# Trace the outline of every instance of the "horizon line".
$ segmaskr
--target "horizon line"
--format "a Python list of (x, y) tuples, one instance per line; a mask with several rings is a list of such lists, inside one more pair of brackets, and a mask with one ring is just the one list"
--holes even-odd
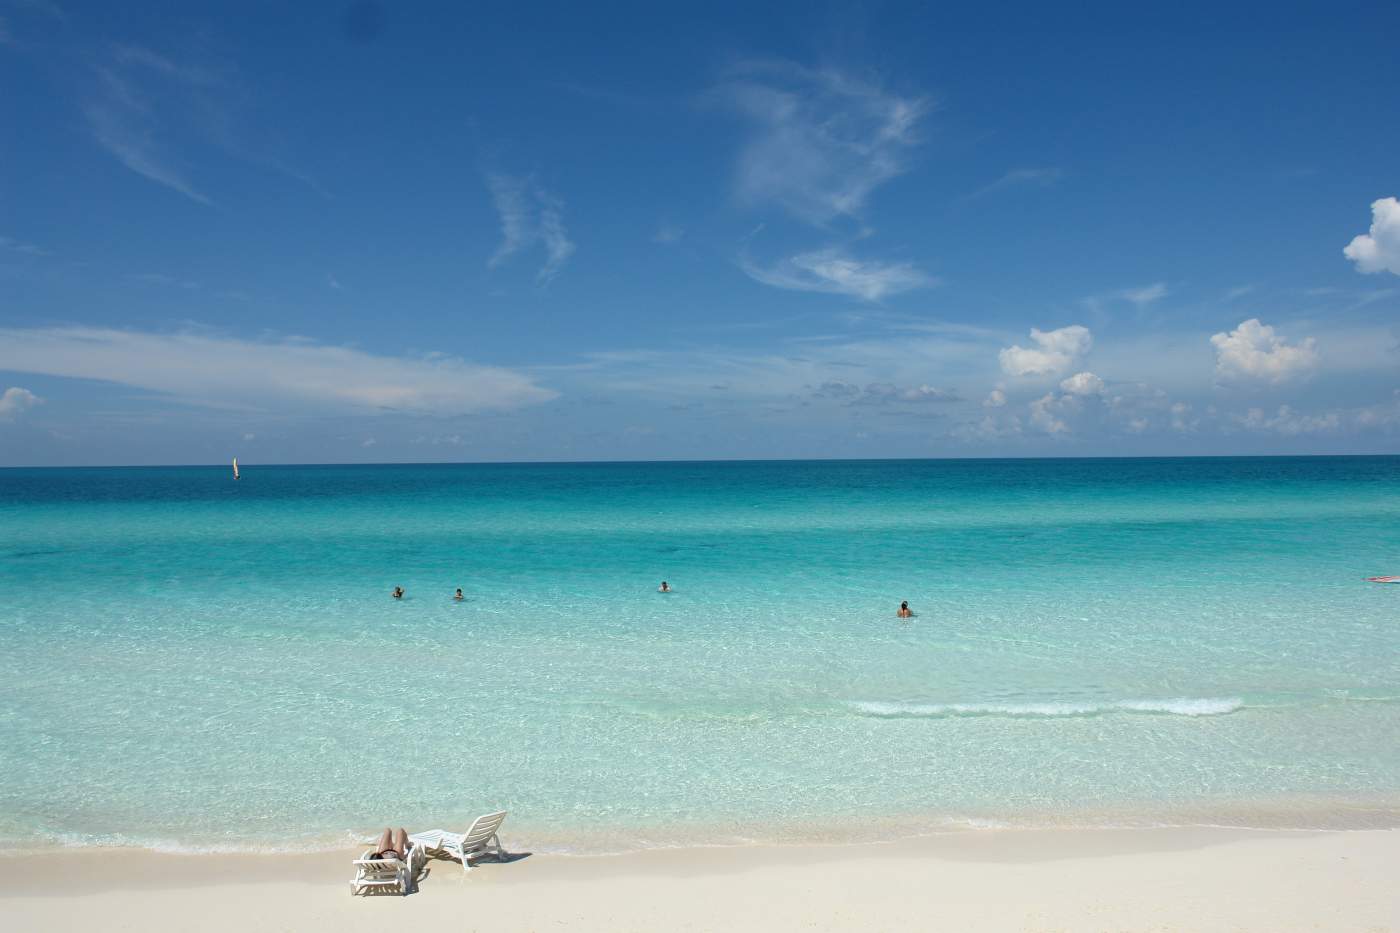
[[(490, 460), (434, 461), (337, 461), (303, 462), (255, 461), (240, 464), (240, 468), (267, 466), (274, 467), (481, 466), (548, 466), (771, 463), (887, 463), (1045, 461), (1162, 460), (1225, 460), (1400, 458), (1400, 452), (1383, 453), (1267, 454), (1089, 455), (1037, 456), (854, 457), (811, 458), (795, 457), (749, 458), (668, 458), (625, 460), (594, 459), (586, 460)], [(145, 464), (140, 463), (0, 465), (0, 470), (133, 469), (230, 468), (230, 462)]]

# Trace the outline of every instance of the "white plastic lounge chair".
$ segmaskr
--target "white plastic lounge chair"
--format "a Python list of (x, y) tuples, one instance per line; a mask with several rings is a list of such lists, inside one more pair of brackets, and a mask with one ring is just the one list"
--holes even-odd
[(471, 870), (471, 860), (489, 854), (500, 857), (506, 854), (500, 843), (497, 832), (507, 815), (505, 810), (478, 817), (465, 832), (461, 834), (438, 830), (410, 834), (408, 838), (416, 846), (420, 846), (430, 855), (455, 859), (461, 861), (465, 872)]
[(356, 878), (350, 882), (353, 896), (371, 891), (380, 892), (393, 891), (405, 896), (409, 893), (421, 866), (426, 861), (426, 853), (420, 845), (411, 844), (405, 860), (396, 857), (380, 859), (374, 857), (379, 853), (374, 849), (367, 850), (360, 859), (354, 860)]

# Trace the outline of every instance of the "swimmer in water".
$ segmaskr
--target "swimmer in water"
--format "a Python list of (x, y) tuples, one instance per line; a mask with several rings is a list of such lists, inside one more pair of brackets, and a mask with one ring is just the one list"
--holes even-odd
[(662, 581), (658, 589), (659, 592), (665, 593), (672, 592), (667, 581)]
[(897, 615), (900, 618), (912, 618), (913, 614), (910, 609), (907, 601), (902, 601), (898, 610)]
[(454, 599), (459, 601), (464, 600), (463, 592), (461, 588), (457, 588), (455, 592)]
[(404, 589), (400, 586), (396, 586), (392, 593), (393, 598), (397, 599), (401, 599), (404, 594)]

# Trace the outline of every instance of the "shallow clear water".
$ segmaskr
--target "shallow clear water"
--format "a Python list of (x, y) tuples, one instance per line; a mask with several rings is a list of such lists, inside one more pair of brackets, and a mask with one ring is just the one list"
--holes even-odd
[[(878, 835), (991, 822), (1221, 821), (1254, 824), (1394, 825), (1400, 810), (1400, 586), (1365, 584), (1364, 576), (1400, 572), (1400, 458), (277, 467), (248, 466), (236, 484), (226, 468), (0, 470), (0, 836), (13, 845), (47, 840), (221, 848), (325, 845), (386, 823), (456, 825), (480, 811), (508, 808), (512, 842), (568, 849), (846, 834), (857, 824)], [(919, 614), (912, 622), (894, 618), (901, 598)]]

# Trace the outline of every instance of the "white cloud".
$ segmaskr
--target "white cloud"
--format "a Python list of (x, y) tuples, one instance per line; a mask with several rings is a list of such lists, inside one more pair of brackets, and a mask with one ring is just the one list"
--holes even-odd
[(1002, 349), (999, 354), (1001, 369), (1010, 376), (1023, 376), (1059, 375), (1069, 370), (1092, 347), (1092, 335), (1088, 329), (1080, 325), (1072, 325), (1047, 332), (1032, 328), (1030, 335), (1037, 347), (1025, 348), (1018, 345)]
[(1061, 390), (1071, 395), (1082, 396), (1100, 395), (1106, 386), (1101, 378), (1090, 372), (1081, 372), (1063, 380), (1060, 384)]
[(678, 225), (667, 223), (663, 223), (657, 230), (653, 236), (653, 242), (664, 244), (672, 244), (677, 242), (683, 238), (685, 234), (685, 229)]
[(1142, 287), (1126, 289), (1118, 293), (1118, 296), (1140, 307), (1145, 306), (1164, 297), (1168, 294), (1168, 288), (1166, 282), (1157, 282)]
[(563, 203), (547, 192), (531, 177), (517, 177), (491, 173), (486, 180), (500, 217), (502, 232), (502, 242), (488, 262), (488, 267), (495, 268), (516, 254), (537, 244), (541, 244), (547, 256), (537, 275), (538, 284), (546, 285), (556, 277), (575, 250), (575, 244), (569, 240), (562, 218)]
[(1044, 396), (1031, 402), (1029, 406), (1029, 417), (1032, 425), (1053, 436), (1066, 435), (1070, 432), (1069, 426), (1063, 415), (1078, 409), (1077, 398), (1070, 396), (1057, 396), (1053, 393), (1049, 393)]
[(1193, 407), (1187, 402), (1176, 402), (1170, 406), (1171, 424), (1172, 429), (1182, 433), (1194, 432), (1200, 424), (1199, 419), (1191, 417)]
[(1363, 273), (1376, 273), (1387, 270), (1400, 276), (1400, 201), (1393, 197), (1377, 199), (1372, 205), (1373, 219), (1369, 233), (1356, 236), (1344, 250), (1344, 255), (1355, 263), (1358, 270)]
[(18, 386), (7, 388), (0, 396), (0, 420), (10, 420), (36, 405), (41, 404), (43, 400), (32, 392), (24, 388)]
[(989, 394), (983, 402), (983, 406), (989, 408), (998, 408), (1007, 405), (1007, 398), (1003, 390), (999, 388), (995, 388)]
[(962, 400), (955, 391), (922, 384), (914, 387), (902, 387), (889, 383), (872, 382), (862, 388), (857, 384), (840, 380), (827, 380), (811, 393), (816, 397), (846, 402), (850, 404), (927, 403), (957, 402)]
[(852, 259), (836, 248), (795, 255), (770, 267), (761, 267), (745, 259), (740, 260), (741, 267), (751, 278), (768, 285), (786, 289), (846, 295), (873, 302), (888, 296), (935, 285), (938, 281), (907, 263), (885, 263)]
[(1341, 418), (1338, 412), (1328, 412), (1321, 415), (1305, 415), (1294, 410), (1288, 404), (1279, 407), (1275, 415), (1268, 415), (1260, 408), (1250, 408), (1245, 416), (1236, 418), (1237, 423), (1249, 430), (1276, 433), (1288, 436), (1335, 431), (1341, 427)]
[(130, 170), (202, 204), (211, 205), (212, 201), (192, 184), (184, 172), (156, 139), (158, 126), (155, 110), (133, 81), (110, 68), (97, 68), (98, 88), (82, 108), (89, 128), (98, 144)]
[(906, 153), (916, 142), (915, 128), (927, 109), (925, 100), (891, 94), (877, 84), (831, 69), (816, 70), (785, 62), (747, 62), (730, 70), (727, 81), (716, 90), (717, 96), (752, 122), (755, 131), (740, 154), (737, 175), (738, 196), (751, 203), (773, 202), (804, 221), (820, 225), (840, 216), (856, 216), (873, 190), (904, 171)]
[(1022, 425), (1020, 419), (1013, 415), (1001, 419), (988, 413), (979, 421), (965, 423), (955, 426), (951, 432), (954, 436), (967, 441), (986, 441), (1018, 437), (1022, 432)]
[(1279, 383), (1312, 369), (1317, 363), (1316, 341), (1310, 337), (1292, 345), (1276, 334), (1274, 328), (1263, 324), (1257, 319), (1248, 319), (1230, 333), (1218, 333), (1209, 338), (1217, 353), (1216, 373), (1220, 377), (1244, 376)]
[(0, 248), (27, 256), (38, 257), (45, 257), (51, 255), (50, 251), (33, 244), (18, 240), (5, 236), (0, 236)]
[(367, 448), (372, 447), (377, 445), (377, 440), (373, 437), (367, 437), (361, 444), (362, 447)]
[(112, 382), (168, 394), (180, 400), (205, 405), (332, 413), (392, 411), (433, 414), (455, 414), (514, 408), (551, 399), (557, 394), (513, 370), (471, 364), (452, 357), (421, 358), (384, 356), (303, 339), (258, 342), (197, 333), (164, 334), (81, 327), (0, 330), (0, 369)]
[(1007, 188), (1030, 185), (1041, 187), (1046, 187), (1058, 181), (1064, 173), (1058, 168), (1054, 167), (1017, 169), (1009, 171), (998, 179), (966, 196), (965, 200), (972, 200)]
[(255, 433), (248, 432), (244, 434), (242, 439), (245, 441), (253, 441), (256, 437)]

